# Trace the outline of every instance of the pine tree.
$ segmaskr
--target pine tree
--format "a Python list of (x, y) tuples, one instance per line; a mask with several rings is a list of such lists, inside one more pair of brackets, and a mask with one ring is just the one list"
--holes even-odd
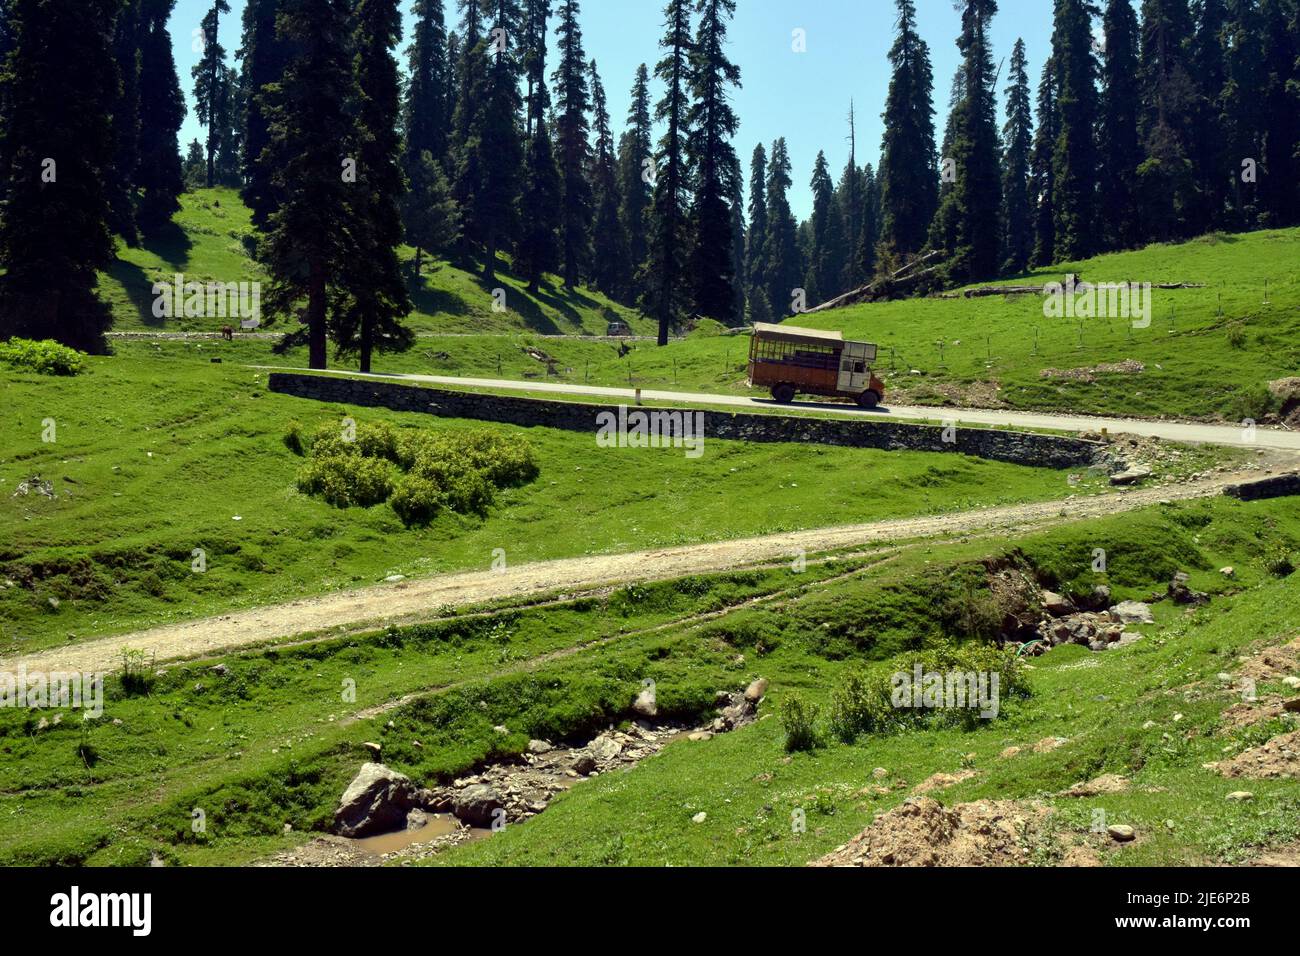
[(910, 0), (896, 0), (898, 9), (897, 38), (888, 55), (893, 69), (883, 121), (885, 125), (878, 176), (881, 183), (881, 255), (891, 259), (916, 253), (925, 244), (930, 224), (937, 207), (936, 159), (933, 96), (933, 75), (928, 45), (917, 34), (915, 4)]
[(731, 178), (737, 167), (737, 158), (731, 142), (739, 123), (728, 100), (729, 88), (740, 86), (740, 71), (726, 56), (727, 25), (735, 12), (735, 0), (697, 0), (700, 20), (692, 53), (690, 86), (692, 103), (688, 115), (689, 134), (687, 148), (694, 193), (691, 215), (692, 245), (688, 269), (694, 313), (724, 321), (734, 312), (737, 280), (734, 270), (732, 211), (728, 201), (738, 186)]
[(1264, 83), (1260, 95), (1266, 119), (1264, 147), (1261, 162), (1260, 192), (1266, 225), (1273, 227), (1290, 226), (1300, 222), (1300, 13), (1294, 0), (1260, 0), (1260, 14), (1264, 37), (1262, 70)]
[(1225, 220), (1231, 161), (1225, 147), (1226, 134), (1220, 112), (1220, 99), (1227, 82), (1224, 40), (1227, 18), (1224, 0), (1200, 0), (1197, 9), (1195, 33), (1191, 42), (1190, 58), (1192, 74), (1196, 84), (1194, 108), (1190, 124), (1190, 150), (1197, 195), (1187, 228), (1188, 234), (1200, 234), (1223, 225)]
[(519, 27), (522, 14), (517, 0), (491, 0), (489, 7), (493, 31), (484, 92), (475, 119), (471, 136), (473, 147), (479, 151), (480, 182), (474, 196), (474, 217), (484, 249), (483, 280), (488, 283), (494, 282), (498, 250), (509, 246), (518, 221), (518, 201), (522, 186), (523, 138), (519, 120), (522, 104), (519, 87), (522, 65), (515, 39), (521, 35)]
[(528, 78), (527, 119), (528, 142), (525, 163), (525, 177), (521, 208), (522, 231), (517, 248), (517, 269), (528, 281), (529, 292), (537, 293), (543, 272), (557, 269), (559, 260), (558, 236), (559, 232), (561, 188), (546, 117), (550, 102), (545, 76), (546, 48), (550, 10), (550, 0), (528, 0), (525, 12), (525, 69)]
[(176, 0), (142, 0), (141, 13), (140, 84), (140, 147), (136, 175), (136, 185), (139, 191), (137, 221), (143, 235), (155, 236), (169, 225), (172, 217), (180, 208), (178, 197), (184, 189), (178, 135), (186, 113), (186, 106), (172, 53), (173, 45), (167, 26)]
[(587, 113), (590, 107), (590, 92), (587, 80), (587, 67), (579, 22), (580, 5), (578, 0), (562, 0), (558, 12), (558, 27), (560, 61), (553, 75), (558, 113), (557, 145), (562, 191), (561, 235), (563, 280), (566, 288), (575, 289), (589, 265), (591, 252), (592, 192), (587, 173), (591, 160)]
[(620, 139), (618, 158), (619, 187), (622, 204), (620, 217), (627, 242), (629, 269), (629, 301), (637, 301), (644, 297), (646, 290), (637, 276), (648, 254), (647, 217), (651, 199), (646, 166), (647, 161), (653, 162), (653, 149), (647, 67), (642, 63), (637, 70), (627, 122), (628, 126)]
[(1019, 274), (1027, 268), (1033, 251), (1032, 203), (1030, 189), (1030, 164), (1033, 145), (1032, 97), (1027, 69), (1026, 47), (1022, 39), (1018, 39), (1012, 53), (1006, 102), (1007, 121), (1003, 132), (1004, 144), (1002, 196), (1003, 206), (1003, 274)]
[(416, 250), (413, 271), (418, 283), (424, 252), (437, 256), (447, 254), (460, 239), (460, 211), (452, 196), (451, 186), (441, 164), (426, 150), (419, 162), (407, 169), (408, 188), (401, 201), (402, 220), (408, 241)]
[(196, 103), (196, 113), (200, 123), (207, 129), (206, 150), (207, 163), (206, 184), (210, 189), (216, 183), (215, 168), (221, 134), (228, 122), (229, 92), (224, 71), (225, 50), (219, 41), (220, 15), (231, 11), (226, 0), (213, 0), (212, 5), (201, 20), (202, 57), (192, 70), (194, 81), (193, 93)]
[(856, 121), (854, 103), (850, 101), (849, 128), (850, 154), (837, 186), (835, 194), (848, 251), (845, 257), (843, 273), (838, 277), (837, 286), (841, 291), (856, 288), (862, 284), (861, 261), (858, 254), (862, 241), (863, 222), (865, 211), (865, 196), (862, 171), (856, 165)]
[(202, 145), (196, 137), (189, 143), (182, 165), (182, 172), (186, 191), (192, 191), (203, 187), (206, 180), (206, 161)]
[(95, 293), (97, 273), (112, 261), (114, 249), (108, 221), (110, 208), (104, 181), (114, 161), (114, 138), (110, 118), (120, 80), (111, 49), (117, 0), (13, 0), (7, 19), (12, 44), (0, 91), (0, 180), (10, 184), (0, 232), (0, 341), (19, 336), (34, 339), (52, 339), (82, 350), (103, 352), (111, 315)]
[(1096, 247), (1098, 167), (1099, 161), (1096, 134), (1099, 110), (1096, 82), (1097, 64), (1092, 49), (1092, 5), (1084, 0), (1057, 0), (1052, 58), (1057, 74), (1059, 130), (1054, 153), (1054, 213), (1056, 217), (1056, 254), (1059, 259), (1076, 260), (1092, 255)]
[(242, 140), (247, 106), (247, 96), (242, 74), (224, 63), (222, 69), (224, 85), (228, 92), (228, 103), (225, 126), (221, 133), (215, 169), (216, 182), (220, 185), (236, 188), (242, 187), (244, 181), (242, 167), (243, 144)]
[(836, 201), (834, 189), (824, 152), (819, 151), (810, 185), (814, 202), (812, 216), (809, 222), (810, 240), (805, 287), (810, 307), (829, 300), (839, 293), (846, 262), (846, 242), (840, 206)]
[(140, 73), (140, 0), (126, 0), (120, 8), (113, 39), (113, 54), (117, 64), (121, 85), (113, 107), (112, 124), (115, 142), (115, 151), (112, 172), (105, 180), (109, 195), (111, 229), (130, 245), (138, 244), (139, 235), (136, 225), (134, 188), (139, 157), (140, 117), (139, 77)]
[(425, 153), (446, 168), (451, 118), (446, 97), (449, 85), (448, 40), (442, 0), (415, 0), (412, 11), (415, 20), (411, 44), (407, 51), (409, 74), (403, 116), (405, 135), (403, 163), (409, 179), (417, 175)]
[(656, 107), (655, 118), (666, 125), (658, 149), (651, 216), (652, 225), (647, 259), (640, 273), (643, 286), (646, 290), (644, 301), (647, 312), (658, 320), (658, 346), (667, 346), (670, 328), (678, 321), (685, 306), (684, 279), (689, 246), (686, 194), (689, 186), (684, 152), (688, 133), (687, 118), (692, 47), (689, 0), (668, 0), (665, 10), (665, 33), (660, 43), (665, 55), (656, 66), (655, 75), (665, 83), (665, 94)]
[(1103, 20), (1104, 51), (1100, 130), (1100, 164), (1099, 205), (1102, 212), (1101, 234), (1103, 246), (1110, 249), (1127, 249), (1138, 245), (1141, 235), (1135, 190), (1137, 171), (1144, 158), (1138, 136), (1139, 89), (1138, 84), (1138, 22), (1131, 0), (1109, 0)]
[(1260, 94), (1265, 85), (1263, 25), (1257, 0), (1230, 0), (1226, 40), (1225, 84), (1219, 102), (1220, 116), (1225, 128), (1225, 153), (1232, 182), (1228, 219), (1229, 227), (1240, 230), (1258, 226), (1260, 210), (1256, 182), (1248, 182), (1241, 164), (1246, 160), (1259, 161), (1263, 155), (1264, 133), (1267, 120)]
[(1034, 249), (1031, 265), (1042, 267), (1056, 263), (1054, 196), (1054, 153), (1059, 131), (1055, 64), (1049, 56), (1041, 73), (1037, 98), (1037, 126), (1031, 165), (1031, 199), (1034, 205)]
[(237, 55), (241, 64), (241, 84), (246, 99), (242, 118), (241, 155), (244, 183), (240, 196), (250, 209), (251, 221), (258, 230), (265, 230), (282, 197), (273, 182), (275, 170), (262, 155), (270, 141), (268, 107), (268, 87), (281, 81), (290, 53), (290, 43), (279, 37), (276, 30), (276, 18), (284, 0), (247, 0), (242, 17), (241, 45)]
[(627, 242), (620, 216), (621, 203), (615, 166), (614, 145), (605, 90), (598, 73), (596, 60), (590, 62), (590, 83), (594, 129), (596, 136), (592, 172), (592, 187), (595, 215), (593, 227), (594, 243), (591, 271), (592, 280), (596, 288), (612, 297), (622, 297), (628, 282)]
[(767, 155), (764, 146), (760, 142), (752, 153), (748, 207), (749, 230), (746, 251), (745, 283), (748, 287), (751, 300), (761, 291), (766, 302), (767, 274), (767, 262), (765, 248), (768, 228), (766, 191), (767, 185)]
[(483, 237), (477, 214), (477, 196), (482, 177), (480, 162), (482, 153), (481, 144), (474, 137), (486, 91), (487, 46), (483, 34), (484, 0), (458, 0), (461, 17), (459, 34), (455, 36), (458, 47), (455, 73), (456, 85), (455, 105), (453, 113), (449, 174), (453, 183), (453, 197), (461, 211), (462, 229), (459, 253), (462, 261), (468, 261), (473, 247)]
[[(953, 140), (947, 152), (955, 164), (956, 177), (935, 218), (948, 226), (932, 229), (932, 242), (948, 253), (944, 269), (949, 281), (960, 283), (995, 277), (1000, 263), (1000, 149), (995, 121), (994, 72), (988, 35), (990, 22), (997, 11), (997, 0), (965, 0), (962, 18), (962, 32), (956, 44), (963, 55), (961, 100), (954, 112)], [(934, 237), (942, 233), (941, 241), (935, 244)]]
[[(882, 218), (880, 181), (872, 165), (868, 164), (862, 169), (861, 180), (863, 185), (864, 207), (861, 230), (854, 253), (858, 264), (856, 273), (860, 284), (876, 272), (876, 255), (879, 243)], [(857, 288), (857, 284), (846, 285), (846, 289)]]
[(747, 305), (747, 291), (744, 279), (746, 266), (746, 241), (747, 237), (744, 214), (744, 178), (739, 159), (733, 151), (731, 161), (732, 167), (729, 175), (731, 190), (728, 200), (731, 212), (732, 242), (733, 307), (726, 324), (734, 326), (743, 324)]
[(339, 296), (343, 270), (357, 250), (350, 239), (358, 225), (353, 221), (355, 182), (347, 182), (350, 158), (355, 159), (356, 129), (347, 111), (358, 100), (350, 53), (349, 15), (352, 0), (283, 0), (278, 23), (280, 33), (293, 50), (282, 80), (264, 91), (264, 106), (272, 135), (263, 155), (279, 197), (262, 244), (262, 256), (271, 280), (264, 302), (270, 316), (298, 315), (303, 329), (291, 334), (289, 342), (307, 338), (310, 368), (326, 368), (330, 300)]
[(767, 211), (767, 234), (765, 242), (765, 272), (767, 300), (774, 314), (784, 316), (793, 313), (795, 293), (802, 285), (804, 270), (797, 239), (798, 228), (788, 200), (788, 191), (792, 183), (792, 169), (785, 138), (778, 138), (773, 144), (769, 162), (766, 189)]
[(1190, 126), (1196, 95), (1188, 55), (1193, 25), (1186, 0), (1143, 0), (1140, 76), (1142, 85), (1141, 134), (1147, 159), (1139, 166), (1138, 193), (1148, 240), (1166, 240), (1184, 234), (1195, 200), (1195, 185), (1189, 148)]
[(401, 144), (397, 129), (401, 98), (397, 64), (393, 52), (401, 38), (401, 15), (396, 0), (356, 0), (353, 67), (357, 98), (357, 175), (349, 190), (353, 248), (342, 266), (341, 281), (344, 291), (331, 326), (339, 356), (358, 355), (360, 372), (371, 372), (373, 351), (402, 351), (414, 343), (414, 334), (400, 322), (413, 308), (402, 273), (398, 253), (403, 237), (400, 203), (406, 185), (401, 167)]

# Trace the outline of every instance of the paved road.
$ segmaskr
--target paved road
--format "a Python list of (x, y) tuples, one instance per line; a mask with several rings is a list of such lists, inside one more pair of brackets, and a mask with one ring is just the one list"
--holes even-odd
[[(1104, 428), (1113, 433), (1125, 433), (1185, 442), (1236, 445), (1246, 444), (1246, 435), (1241, 427), (1180, 422), (999, 410), (894, 406), (868, 411), (851, 406), (798, 401), (789, 407), (852, 417), (945, 420), (971, 424), (1066, 431), (1097, 431)], [(634, 389), (538, 381), (525, 381), (414, 374), (369, 374), (339, 372), (335, 374), (451, 386), (485, 388), (628, 399), (634, 398)], [(703, 404), (769, 409), (780, 408), (771, 399), (734, 395), (641, 389), (642, 400), (698, 405)], [(1249, 446), (1300, 452), (1300, 432), (1258, 427)], [(258, 370), (285, 371), (310, 371), (254, 365)]]

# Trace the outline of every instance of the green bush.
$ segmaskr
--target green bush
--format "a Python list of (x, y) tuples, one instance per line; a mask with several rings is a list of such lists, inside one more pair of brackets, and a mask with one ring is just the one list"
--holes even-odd
[(484, 473), (490, 482), (499, 487), (514, 487), (529, 483), (537, 477), (539, 469), (530, 443), (522, 438), (506, 436), (486, 430), (476, 430), (459, 437), (458, 441), (453, 442), (459, 455), (464, 456), (472, 467)]
[(1278, 577), (1288, 577), (1295, 572), (1295, 564), (1291, 549), (1279, 542), (1273, 542), (1265, 552), (1263, 561), (1265, 569), (1271, 574)]
[(344, 454), (318, 458), (314, 456), (297, 474), (297, 487), (303, 493), (320, 497), (337, 508), (368, 507), (387, 501), (392, 492), (391, 466), (384, 460)]
[(395, 430), (386, 423), (358, 423), (355, 427), (355, 433), (350, 441), (346, 438), (343, 423), (323, 425), (316, 433), (311, 445), (312, 457), (333, 457), (349, 455), (388, 460), (400, 464), (397, 451), (399, 439)]
[(52, 340), (33, 340), (14, 338), (0, 344), (0, 360), (13, 367), (48, 375), (74, 376), (85, 370), (86, 366), (84, 354)]
[(783, 701), (780, 710), (780, 718), (786, 733), (785, 748), (786, 752), (809, 751), (821, 745), (821, 737), (817, 727), (819, 712), (817, 705), (804, 702), (798, 695), (792, 695)]
[(408, 474), (399, 479), (394, 489), (390, 504), (398, 516), (407, 527), (427, 525), (432, 522), (445, 503), (442, 490), (436, 482), (429, 478), (414, 474)]

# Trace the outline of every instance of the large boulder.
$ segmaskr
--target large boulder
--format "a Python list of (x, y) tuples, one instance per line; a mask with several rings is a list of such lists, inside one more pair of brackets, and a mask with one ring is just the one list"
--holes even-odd
[(1167, 592), (1169, 597), (1176, 603), (1180, 604), (1198, 606), (1209, 602), (1210, 598), (1207, 594), (1192, 590), (1189, 585), (1190, 576), (1183, 572), (1177, 572), (1168, 587)]
[(1110, 608), (1110, 614), (1116, 620), (1125, 624), (1153, 624), (1154, 620), (1150, 606), (1142, 602), (1132, 601), (1124, 601)]
[(1124, 470), (1110, 477), (1110, 484), (1117, 486), (1127, 486), (1139, 483), (1152, 475), (1152, 468), (1144, 464), (1131, 465)]
[(485, 828), (490, 827), (497, 819), (497, 812), (504, 809), (504, 803), (500, 795), (491, 786), (479, 784), (466, 787), (456, 793), (452, 803), (452, 813), (461, 821), (472, 827)]
[(632, 706), (632, 711), (642, 717), (653, 718), (657, 715), (657, 707), (655, 691), (653, 687), (647, 687), (638, 694)]
[(404, 829), (408, 813), (418, 805), (420, 792), (409, 778), (379, 763), (365, 763), (343, 794), (335, 813), (334, 832), (342, 836), (355, 838)]

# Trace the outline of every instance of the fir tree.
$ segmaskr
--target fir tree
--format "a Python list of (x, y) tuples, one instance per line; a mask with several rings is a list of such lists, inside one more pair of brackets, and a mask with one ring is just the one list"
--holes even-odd
[(557, 144), (562, 193), (560, 230), (562, 251), (562, 271), (565, 288), (576, 288), (589, 264), (591, 252), (592, 192), (587, 173), (591, 160), (587, 113), (590, 107), (590, 91), (587, 79), (587, 66), (578, 19), (580, 8), (579, 0), (562, 0), (558, 12), (559, 62), (553, 76), (558, 114)]
[(195, 99), (198, 121), (207, 129), (206, 148), (207, 165), (206, 184), (210, 189), (216, 182), (216, 162), (222, 134), (229, 123), (229, 94), (228, 79), (225, 69), (225, 50), (219, 41), (220, 15), (231, 11), (226, 0), (213, 0), (212, 5), (201, 20), (201, 58), (191, 71), (194, 81), (193, 95)]
[(1197, 197), (1186, 231), (1190, 234), (1200, 234), (1224, 224), (1231, 173), (1231, 161), (1227, 152), (1224, 124), (1220, 114), (1220, 99), (1227, 82), (1224, 38), (1228, 19), (1224, 0), (1199, 0), (1190, 56), (1192, 75), (1197, 86), (1190, 135), (1190, 154), (1196, 183)]
[(1137, 245), (1141, 235), (1135, 191), (1137, 170), (1144, 159), (1138, 136), (1138, 22), (1131, 0), (1109, 0), (1103, 19), (1104, 52), (1103, 57), (1101, 116), (1099, 131), (1101, 172), (1100, 176), (1099, 205), (1102, 212), (1101, 238), (1105, 248), (1126, 249)]
[(1230, 0), (1226, 40), (1225, 84), (1219, 100), (1220, 113), (1225, 129), (1225, 148), (1232, 184), (1228, 222), (1232, 228), (1241, 229), (1256, 227), (1259, 217), (1257, 182), (1248, 182), (1241, 164), (1248, 159), (1258, 162), (1262, 156), (1267, 120), (1260, 94), (1265, 85), (1264, 58), (1265, 39), (1257, 0)]
[(113, 243), (108, 222), (110, 207), (103, 181), (113, 165), (115, 146), (110, 118), (120, 81), (111, 46), (117, 0), (13, 0), (7, 20), (12, 46), (4, 71), (0, 123), (0, 179), (9, 184), (0, 234), (0, 341), (16, 336), (57, 341), (86, 351), (103, 351), (111, 314), (95, 293), (97, 273), (113, 260)]
[(413, 309), (399, 263), (398, 248), (403, 239), (400, 203), (406, 185), (401, 167), (401, 144), (397, 130), (401, 100), (397, 65), (393, 53), (401, 37), (401, 16), (396, 0), (358, 0), (355, 10), (354, 55), (353, 67), (358, 99), (357, 176), (349, 191), (353, 249), (341, 268), (341, 283), (345, 291), (332, 324), (338, 355), (358, 355), (360, 372), (370, 372), (374, 350), (397, 351), (411, 347), (415, 335), (400, 322)]
[(1057, 0), (1052, 58), (1057, 72), (1057, 84), (1059, 128), (1053, 159), (1054, 175), (1055, 252), (1058, 258), (1075, 260), (1088, 257), (1095, 251), (1098, 157), (1096, 130), (1099, 110), (1096, 84), (1097, 66), (1092, 49), (1092, 5), (1084, 0)]
[(460, 239), (460, 211), (452, 196), (451, 185), (441, 165), (426, 150), (419, 162), (407, 168), (408, 188), (401, 201), (402, 220), (408, 241), (416, 251), (412, 270), (418, 282), (423, 255), (426, 251), (435, 256), (447, 254)]
[(192, 191), (203, 187), (206, 180), (206, 161), (202, 144), (196, 137), (189, 143), (182, 165), (182, 173), (186, 191)]
[(767, 233), (764, 250), (766, 258), (765, 272), (767, 300), (774, 314), (783, 316), (793, 313), (796, 292), (801, 286), (804, 274), (797, 237), (798, 228), (788, 200), (792, 170), (785, 138), (778, 138), (773, 144), (769, 162), (766, 189), (767, 213)]
[(747, 239), (745, 280), (751, 300), (761, 291), (766, 302), (767, 277), (766, 272), (767, 264), (765, 248), (768, 228), (766, 191), (767, 185), (767, 157), (765, 147), (760, 143), (755, 148), (751, 157), (748, 209), (749, 230)]
[(528, 141), (525, 162), (525, 177), (521, 208), (522, 231), (517, 250), (518, 272), (527, 278), (529, 291), (536, 294), (543, 273), (557, 269), (559, 258), (558, 240), (561, 187), (546, 116), (550, 101), (545, 79), (546, 45), (549, 30), (550, 0), (529, 0), (525, 9), (525, 70), (528, 78), (527, 123)]
[(115, 142), (113, 169), (106, 182), (109, 195), (111, 228), (130, 245), (137, 245), (139, 236), (136, 222), (134, 190), (139, 159), (140, 117), (139, 79), (140, 75), (140, 0), (126, 0), (120, 10), (115, 27), (113, 50), (120, 78), (120, 91), (114, 102), (112, 124)]
[(1012, 53), (1006, 102), (1007, 121), (1003, 132), (1004, 144), (1002, 197), (1003, 205), (1003, 257), (1002, 271), (1007, 274), (1018, 274), (1027, 269), (1033, 250), (1032, 206), (1030, 188), (1030, 165), (1033, 142), (1032, 97), (1026, 65), (1027, 61), (1025, 45), (1022, 39), (1018, 39)]
[(621, 297), (628, 283), (627, 242), (620, 216), (621, 201), (618, 188), (613, 139), (605, 90), (598, 73), (596, 60), (590, 62), (590, 82), (595, 137), (592, 176), (595, 217), (593, 229), (594, 239), (591, 274), (595, 287), (611, 297)]
[(647, 292), (636, 276), (646, 260), (648, 250), (647, 215), (651, 200), (646, 163), (653, 162), (653, 145), (651, 125), (648, 68), (643, 64), (637, 69), (627, 121), (629, 125), (620, 139), (618, 158), (619, 187), (622, 204), (620, 215), (623, 230), (627, 238), (627, 251), (629, 267), (629, 301), (638, 301)]
[(889, 55), (893, 70), (883, 119), (885, 130), (882, 142), (880, 168), (882, 220), (880, 241), (882, 254), (890, 258), (906, 256), (919, 251), (926, 241), (929, 227), (937, 207), (936, 160), (933, 97), (933, 75), (928, 46), (917, 33), (915, 4), (911, 0), (896, 0), (898, 9), (897, 37)]
[(846, 243), (843, 224), (824, 152), (819, 151), (810, 185), (814, 202), (812, 216), (809, 222), (810, 240), (805, 287), (810, 307), (834, 297), (840, 290), (840, 282), (844, 272)]
[(692, 47), (689, 0), (668, 0), (665, 10), (665, 32), (660, 44), (665, 54), (656, 66), (655, 73), (665, 84), (665, 94), (657, 105), (655, 115), (665, 129), (658, 148), (648, 256), (640, 274), (645, 293), (645, 310), (658, 320), (658, 345), (666, 347), (671, 327), (678, 321), (685, 306), (684, 281), (688, 251), (687, 169), (684, 153), (688, 131), (687, 118)]
[(697, 10), (701, 14), (691, 59), (691, 107), (688, 114), (689, 135), (687, 149), (695, 192), (691, 212), (692, 245), (689, 266), (694, 311), (700, 315), (726, 321), (734, 312), (737, 280), (734, 270), (732, 211), (728, 201), (738, 185), (732, 180), (738, 161), (731, 143), (739, 122), (728, 100), (728, 88), (740, 86), (740, 71), (725, 55), (728, 22), (735, 14), (735, 0), (697, 0)]
[(411, 44), (407, 51), (409, 73), (403, 119), (405, 132), (404, 165), (409, 178), (417, 175), (425, 153), (446, 168), (451, 117), (447, 101), (449, 84), (448, 39), (442, 0), (415, 0), (412, 11), (415, 20)]
[(282, 198), (273, 181), (275, 171), (262, 154), (270, 141), (268, 109), (268, 88), (282, 79), (290, 53), (290, 43), (277, 35), (276, 18), (284, 0), (247, 0), (242, 17), (241, 45), (237, 55), (241, 64), (241, 84), (246, 99), (242, 118), (241, 157), (244, 183), (240, 194), (250, 210), (252, 224), (262, 231)]
[(515, 40), (519, 35), (521, 13), (517, 0), (492, 0), (489, 7), (494, 34), (491, 41), (484, 93), (473, 125), (472, 144), (479, 152), (480, 182), (474, 196), (474, 217), (484, 249), (483, 280), (488, 283), (494, 282), (498, 250), (509, 246), (518, 221), (518, 201), (522, 185), (523, 141), (519, 118), (522, 103), (519, 88), (522, 65)]
[(178, 197), (184, 189), (178, 134), (186, 113), (186, 107), (172, 52), (173, 46), (167, 25), (176, 0), (142, 0), (141, 12), (140, 89), (141, 124), (139, 158), (136, 174), (138, 192), (137, 223), (145, 236), (155, 236), (169, 225), (172, 217), (180, 208)]
[(1290, 226), (1300, 222), (1300, 13), (1294, 0), (1260, 0), (1260, 11), (1263, 42), (1263, 87), (1260, 93), (1264, 113), (1267, 118), (1261, 162), (1260, 192), (1265, 224), (1272, 227)]
[(1054, 185), (1054, 151), (1059, 132), (1055, 65), (1049, 56), (1041, 73), (1037, 98), (1037, 124), (1031, 166), (1031, 199), (1034, 205), (1034, 249), (1031, 265), (1046, 266), (1056, 262), (1055, 240)]
[(1139, 166), (1138, 191), (1148, 240), (1167, 240), (1183, 233), (1195, 200), (1195, 186), (1189, 147), (1190, 125), (1196, 98), (1195, 84), (1190, 73), (1188, 54), (1193, 27), (1186, 0), (1143, 0), (1140, 76), (1143, 90), (1140, 130), (1147, 159)]

